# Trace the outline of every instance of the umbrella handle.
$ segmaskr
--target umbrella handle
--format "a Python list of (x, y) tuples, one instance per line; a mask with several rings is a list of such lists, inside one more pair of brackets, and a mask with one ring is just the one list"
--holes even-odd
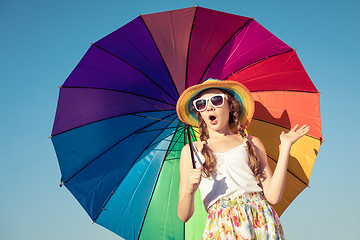
[(194, 152), (193, 145), (191, 139), (190, 131), (190, 127), (187, 123), (186, 126), (186, 127), (188, 138), (190, 148), (190, 152), (192, 161), (193, 169), (197, 168), (196, 167), (194, 156)]

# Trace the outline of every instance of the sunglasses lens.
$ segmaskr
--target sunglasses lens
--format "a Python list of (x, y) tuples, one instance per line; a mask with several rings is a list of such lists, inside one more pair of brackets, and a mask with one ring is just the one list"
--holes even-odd
[(206, 107), (206, 99), (200, 99), (196, 100), (195, 104), (197, 111), (201, 111), (205, 109)]
[(224, 100), (223, 96), (219, 95), (218, 95), (211, 97), (211, 99), (210, 100), (213, 106), (217, 107), (222, 105)]

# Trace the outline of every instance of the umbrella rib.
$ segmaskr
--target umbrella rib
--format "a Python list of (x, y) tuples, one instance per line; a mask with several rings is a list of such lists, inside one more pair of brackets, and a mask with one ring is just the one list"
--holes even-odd
[(144, 99), (141, 99), (144, 101), (156, 108), (160, 111), (161, 111), (169, 115), (169, 116), (173, 116), (169, 114), (161, 108), (151, 103)]
[[(293, 173), (287, 169), (287, 173), (288, 172), (297, 179), (301, 182), (307, 187), (311, 187), (310, 186), (298, 177)], [(277, 161), (269, 155), (266, 156), (269, 158), (277, 164)]]
[[(141, 18), (152, 39), (158, 51), (158, 52), (162, 59), (169, 76), (172, 84), (178, 95), (177, 97), (181, 96), (180, 95), (177, 88), (172, 76), (170, 73), (170, 72), (166, 63), (163, 56), (162, 56), (161, 52), (158, 47), (155, 40), (154, 39), (151, 32), (145, 22), (142, 16), (140, 15)], [(174, 100), (176, 101), (175, 98)]]
[[(240, 69), (239, 69), (225, 77), (224, 80), (228, 80), (231, 76), (241, 71), (259, 63), (270, 58), (278, 56), (282, 54), (285, 54), (293, 51), (297, 51), (295, 49), (291, 49), (291, 50), (283, 52), (269, 56), (263, 58), (255, 61), (255, 62), (249, 64)], [(244, 81), (241, 83), (245, 83), (252, 80), (250, 79), (246, 80), (248, 81)], [(303, 92), (314, 92), (312, 91), (300, 91)], [(271, 90), (260, 90), (263, 91), (273, 91)], [(285, 90), (288, 91), (298, 91), (296, 90)], [(256, 91), (250, 91), (253, 92), (258, 92)], [(315, 90), (314, 93), (317, 93)], [(280, 91), (282, 90), (277, 90)], [(293, 70), (292, 72), (294, 72)]]
[[(148, 130), (142, 131), (137, 132), (140, 133), (145, 133), (159, 131), (163, 129), (162, 127), (161, 129), (159, 128), (157, 129)], [(176, 127), (168, 127), (170, 128), (166, 128), (169, 129), (176, 129)], [(168, 122), (172, 122), (170, 121), (165, 121)]]
[[(264, 42), (271, 38), (273, 38), (276, 36), (274, 35), (273, 35), (269, 37), (265, 39), (264, 39), (260, 42), (252, 46), (250, 47), (252, 48), (245, 49), (247, 50), (242, 53), (243, 54), (244, 54), (249, 51), (249, 50), (254, 48), (258, 45), (259, 45)], [(275, 56), (280, 54), (290, 52), (295, 50), (293, 49), (291, 49), (291, 50), (280, 53), (274, 55), (268, 56), (262, 59), (264, 59), (270, 57)], [(235, 60), (240, 57), (242, 56), (240, 55), (238, 56), (233, 60)], [(248, 32), (246, 32), (243, 37), (244, 38), (247, 33)], [(227, 59), (228, 60), (231, 56)], [(238, 43), (241, 44), (241, 43), (242, 42)], [(255, 62), (257, 62), (256, 60)]]
[[(200, 134), (201, 133), (193, 128), (195, 127), (191, 127), (191, 128), (193, 132), (191, 132), (192, 137), (194, 140), (192, 141), (197, 141), (198, 140), (195, 134), (196, 133)], [(184, 142), (186, 142), (186, 138), (187, 139), (185, 134), (184, 138)]]
[[(149, 146), (150, 147), (155, 144), (161, 141), (160, 139), (158, 142), (156, 142)], [(176, 141), (177, 144), (179, 138), (180, 138), (182, 134), (181, 134), (177, 140)], [(169, 135), (163, 138), (162, 140), (171, 135), (170, 133)], [(178, 129), (182, 128), (178, 126), (179, 127), (175, 127)], [(172, 149), (169, 151), (167, 152), (170, 152), (172, 151)], [(174, 144), (173, 147), (175, 146)], [(166, 155), (165, 158), (167, 157)]]
[[(172, 134), (169, 134), (158, 141), (156, 142), (154, 142), (150, 145), (147, 147), (153, 147), (151, 146), (155, 145), (165, 139), (175, 133), (170, 133)], [(174, 129), (172, 128), (176, 129), (180, 129), (179, 124), (177, 127), (173, 127), (169, 128), (169, 127), (166, 129)], [(159, 130), (163, 130), (161, 129), (156, 129)], [(146, 131), (143, 131), (140, 133), (144, 132)], [(151, 130), (154, 131), (156, 130)]]
[[(95, 218), (94, 221), (96, 221), (96, 220), (104, 209), (105, 207), (105, 206), (113, 195), (118, 187), (120, 186), (120, 184), (125, 177), (126, 179), (126, 177), (134, 165), (137, 161), (140, 156), (147, 150), (150, 145), (149, 145), (141, 152), (134, 162), (130, 167), (126, 173), (123, 177), (123, 178), (119, 180), (117, 185), (115, 187), (111, 192), (107, 199), (104, 203), (100, 211)], [(132, 195), (130, 199), (131, 199), (134, 197), (137, 187), (138, 189), (139, 183), (134, 190)], [(126, 206), (124, 211), (124, 213), (129, 206), (130, 202), (130, 201), (129, 201)], [(155, 139), (163, 132), (161, 132), (153, 139)], [(142, 175), (142, 176), (139, 182), (141, 182), (141, 179), (143, 179), (144, 175)], [(146, 169), (147, 170), (150, 166), (150, 164), (149, 164)]]
[[(159, 143), (165, 139), (173, 134), (172, 132), (171, 134), (169, 134), (164, 137), (158, 141), (152, 143), (149, 147), (151, 147)], [(169, 129), (174, 129), (172, 128), (166, 128)], [(175, 129), (176, 131), (176, 127), (174, 127)]]
[(195, 130), (192, 126), (192, 135), (194, 140), (196, 141), (197, 139), (195, 133), (195, 132), (199, 133), (200, 132), (196, 131)]
[[(144, 148), (144, 150), (140, 153), (138, 157), (134, 158), (137, 160), (133, 162), (133, 163), (128, 169), (126, 173), (124, 175), (118, 182), (116, 186), (114, 188), (110, 193), (110, 194), (102, 206), (101, 209), (97, 215), (94, 219), (94, 223), (100, 215), (103, 210), (104, 210), (105, 206), (109, 201), (111, 197), (112, 197), (116, 190), (120, 185), (120, 184), (125, 177), (126, 179), (126, 177), (129, 173), (132, 168), (137, 161), (140, 156), (147, 150), (152, 142), (153, 141), (151, 141), (148, 146)], [(156, 139), (163, 131), (159, 133), (154, 139)], [(134, 191), (132, 196), (131, 198), (133, 197), (136, 191)], [(129, 206), (129, 201), (125, 209)], [(150, 165), (148, 165), (147, 170), (149, 166)], [(143, 179), (143, 176), (142, 177)]]
[[(183, 130), (177, 139), (176, 139), (175, 143), (178, 143), (179, 141), (179, 140), (183, 134), (185, 135), (183, 136), (187, 136), (184, 134), (184, 132)], [(175, 145), (174, 143), (172, 147), (166, 154), (166, 158), (170, 152), (174, 150), (172, 149), (176, 146)], [(179, 127), (178, 129), (180, 129)]]
[[(135, 116), (146, 118), (151, 119), (158, 120), (166, 122), (175, 122), (173, 121), (177, 120), (177, 123), (181, 125), (181, 124), (184, 125), (186, 124), (182, 123), (180, 120), (179, 121), (177, 117), (174, 117), (174, 119), (170, 121), (171, 120), (165, 120), (158, 118), (146, 116), (139, 115), (137, 114), (132, 114)], [(173, 116), (172, 114), (171, 116)]]
[(258, 63), (263, 61), (269, 58), (270, 58), (283, 54), (288, 53), (296, 50), (294, 49), (291, 50), (279, 53), (269, 56), (263, 58), (255, 61), (255, 62), (248, 64), (242, 68), (237, 70), (234, 72), (230, 74), (226, 77), (223, 79), (227, 79), (226, 80), (233, 75), (245, 69), (249, 68), (254, 65), (258, 64)]
[[(291, 128), (285, 127), (281, 125), (266, 121), (261, 119), (256, 118), (252, 118), (255, 120), (266, 123), (276, 126), (281, 127), (287, 129), (291, 130), (289, 129)], [(314, 139), (318, 140), (322, 142), (322, 140), (323, 139), (319, 138), (306, 134), (305, 136), (307, 136)]]
[(316, 91), (304, 90), (294, 90), (288, 89), (290, 90), (257, 90), (251, 91), (251, 93), (260, 92), (273, 92), (271, 91), (276, 92), (294, 92), (309, 93), (314, 93), (318, 94), (320, 93)]
[(167, 99), (162, 93), (159, 89), (160, 89), (164, 92), (172, 99), (175, 101), (177, 100), (172, 96), (159, 85), (148, 76), (142, 71), (133, 65), (126, 61), (122, 58), (107, 50), (99, 46), (94, 43), (93, 46), (94, 46), (106, 52), (122, 61), (135, 69), (146, 77), (153, 85), (156, 88), (166, 101), (168, 101)]
[[(166, 228), (168, 223), (167, 222), (169, 221), (167, 221), (169, 213), (170, 203), (170, 201), (167, 202), (166, 210), (165, 221), (164, 228), (164, 232), (166, 232)], [(169, 191), (167, 192), (170, 192), (170, 188), (171, 190), (173, 186), (173, 182), (175, 181), (170, 181)], [(174, 173), (174, 165), (172, 168), (172, 174), (171, 174), (173, 177)]]
[(64, 181), (63, 185), (64, 184), (65, 184), (75, 177), (75, 176), (81, 172), (87, 167), (101, 156), (110, 150), (123, 141), (132, 136), (136, 134), (142, 130), (154, 124), (159, 122), (159, 120), (156, 121), (141, 128), (134, 132), (123, 138), (112, 146), (107, 149), (92, 160), (83, 167), (69, 178), (68, 180)]
[(189, 40), (188, 44), (187, 53), (186, 68), (185, 77), (185, 89), (187, 88), (188, 84), (188, 75), (189, 59), (190, 47), (192, 36), (194, 25), (197, 13), (198, 7), (199, 6), (195, 7), (195, 11), (193, 20), (190, 32)]
[[(139, 115), (137, 114), (143, 113), (158, 112), (160, 111), (148, 111), (146, 112), (131, 113), (127, 114), (113, 116), (106, 118), (98, 120), (88, 123), (75, 127), (72, 128), (62, 132), (55, 134), (49, 137), (53, 137), (63, 133), (71, 131), (78, 128), (83, 127), (87, 125), (110, 119), (123, 116), (130, 115), (140, 117), (157, 120), (165, 122), (169, 122), (170, 121), (158, 118), (150, 117)], [(173, 114), (171, 115), (166, 112), (167, 111), (175, 111), (173, 110), (160, 110), (170, 116), (175, 115)], [(176, 119), (175, 117), (174, 119)], [(180, 121), (179, 122), (180, 124)]]
[[(107, 204), (111, 197), (115, 192), (118, 187), (119, 187), (122, 180), (126, 178), (126, 177), (129, 173), (132, 168), (139, 158), (152, 144), (153, 140), (157, 138), (163, 131), (161, 131), (157, 136), (153, 138), (153, 139), (149, 144), (148, 146), (144, 148), (144, 150), (140, 153), (138, 157), (134, 158), (136, 159), (133, 163), (128, 169), (126, 173), (124, 175), (118, 182), (117, 184), (111, 192), (110, 194), (102, 206), (100, 211), (95, 218), (94, 221), (94, 223), (104, 209), (105, 205)], [(167, 129), (167, 126), (171, 125), (169, 123), (163, 130)], [(135, 192), (134, 190), (132, 197), (133, 197)], [(129, 203), (128, 204), (125, 209), (128, 207)], [(150, 165), (148, 165), (147, 170), (149, 166)], [(174, 131), (175, 132), (171, 134), (173, 134), (176, 132)]]
[(169, 101), (162, 101), (158, 99), (157, 99), (147, 96), (136, 93), (130, 92), (119, 90), (103, 88), (91, 87), (86, 87), (66, 86), (61, 86), (61, 88), (71, 88), (86, 89), (101, 90), (112, 91), (122, 93), (124, 93), (136, 96), (141, 98), (144, 99), (144, 98), (149, 99), (166, 104), (170, 105), (170, 106), (174, 107), (177, 106), (173, 104), (168, 102)]
[[(159, 172), (156, 180), (155, 185), (156, 186), (160, 176), (160, 173), (166, 158), (167, 158), (168, 155), (172, 150), (175, 146), (178, 140), (181, 136), (183, 133), (183, 132), (181, 133), (175, 142), (173, 140), (174, 140), (176, 131), (175, 132), (173, 137), (174, 138), (170, 141), (173, 142), (175, 143), (171, 146), (171, 143), (166, 153)], [(152, 199), (153, 195), (155, 191), (155, 188), (154, 188), (150, 198), (150, 200), (146, 210), (145, 215), (146, 216), (147, 213)], [(142, 223), (142, 227), (141, 225), (140, 232), (141, 232), (145, 221), (145, 217), (143, 221)], [(140, 236), (140, 234), (139, 233), (138, 240)], [(170, 147), (172, 148), (170, 149), (169, 149)]]
[[(299, 70), (295, 70), (297, 71), (278, 72), (269, 74), (263, 74), (263, 75), (250, 78), (249, 78), (245, 80), (241, 80), (241, 83), (244, 84), (248, 84), (249, 82), (258, 81), (262, 79), (267, 77), (276, 78), (276, 77), (285, 73), (287, 74), (292, 73), (300, 73), (303, 71)], [(229, 79), (233, 74), (228, 75), (225, 79)], [(265, 58), (261, 60), (265, 60), (268, 58)], [(234, 73), (235, 75), (238, 71)], [(240, 71), (243, 69), (238, 70)]]
[(252, 18), (250, 19), (236, 31), (235, 32), (223, 45), (217, 52), (209, 63), (207, 67), (206, 66), (205, 71), (200, 78), (197, 83), (198, 84), (199, 84), (201, 80), (205, 77), (206, 77), (208, 71), (210, 66), (217, 56), (221, 51), (233, 37), (239, 33), (242, 29), (250, 23), (253, 19)]

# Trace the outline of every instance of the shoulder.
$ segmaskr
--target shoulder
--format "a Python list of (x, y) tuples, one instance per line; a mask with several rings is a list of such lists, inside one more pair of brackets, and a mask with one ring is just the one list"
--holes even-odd
[[(202, 141), (197, 141), (193, 142), (193, 143), (195, 147), (198, 152), (201, 152), (202, 149), (204, 144)], [(189, 153), (190, 149), (190, 145), (188, 144), (186, 144), (182, 149), (182, 153), (185, 152)]]
[(250, 135), (248, 135), (247, 138), (247, 140), (251, 143), (255, 145), (261, 145), (259, 144), (263, 145), (262, 144), (261, 140), (257, 137)]
[(252, 144), (258, 149), (263, 152), (265, 152), (265, 148), (262, 142), (259, 138), (254, 136), (248, 135), (247, 137), (248, 141)]
[(182, 151), (183, 152), (189, 149), (190, 149), (190, 148), (189, 144), (187, 144), (183, 146)]
[[(188, 144), (184, 145), (184, 146), (181, 151), (181, 156), (184, 157), (190, 157), (190, 146), (191, 145)], [(201, 141), (197, 141), (192, 143), (194, 144), (194, 145), (196, 149), (196, 151), (200, 152), (203, 146), (203, 143)]]

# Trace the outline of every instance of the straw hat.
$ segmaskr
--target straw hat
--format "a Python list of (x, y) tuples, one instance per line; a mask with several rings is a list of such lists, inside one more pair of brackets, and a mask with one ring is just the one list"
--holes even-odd
[(249, 125), (251, 120), (253, 116), (255, 106), (253, 98), (249, 90), (242, 84), (240, 82), (224, 80), (209, 79), (204, 82), (200, 84), (195, 85), (188, 88), (182, 93), (177, 102), (176, 109), (179, 119), (186, 124), (193, 126), (198, 127), (198, 122), (195, 115), (191, 110), (192, 103), (195, 97), (201, 92), (207, 89), (216, 88), (226, 91), (235, 96), (242, 106), (239, 114), (241, 125), (245, 128)]

